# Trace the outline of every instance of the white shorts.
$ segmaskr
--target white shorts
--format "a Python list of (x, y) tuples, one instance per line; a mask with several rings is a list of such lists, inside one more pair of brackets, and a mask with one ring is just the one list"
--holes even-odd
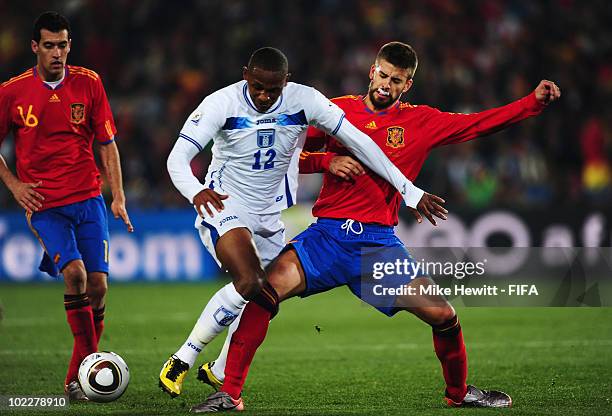
[(220, 237), (232, 229), (243, 227), (250, 231), (264, 268), (280, 254), (285, 245), (285, 227), (281, 219), (281, 213), (261, 214), (249, 213), (245, 206), (230, 198), (223, 200), (224, 210), (220, 213), (211, 207), (215, 217), (211, 218), (206, 214), (206, 219), (198, 215), (195, 222), (195, 226), (205, 247), (221, 268), (222, 266), (216, 255), (215, 244)]

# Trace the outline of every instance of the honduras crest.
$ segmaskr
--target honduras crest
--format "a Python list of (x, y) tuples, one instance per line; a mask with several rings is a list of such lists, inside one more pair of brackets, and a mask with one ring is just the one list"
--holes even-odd
[(229, 326), (237, 317), (237, 315), (233, 313), (224, 307), (222, 306), (217, 309), (213, 315), (214, 318), (220, 326)]
[(258, 147), (262, 148), (266, 148), (274, 146), (275, 136), (275, 129), (261, 129), (257, 131), (257, 143)]

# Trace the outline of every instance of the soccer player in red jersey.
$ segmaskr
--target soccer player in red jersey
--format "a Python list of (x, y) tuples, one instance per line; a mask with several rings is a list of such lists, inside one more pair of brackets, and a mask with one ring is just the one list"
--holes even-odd
[[(281, 255), (273, 262), (268, 272), (269, 282), (276, 292), (279, 302), (294, 296), (304, 297), (345, 285), (356, 295), (390, 317), (402, 309), (410, 312), (432, 326), (434, 349), (441, 363), (446, 386), (445, 399), (450, 406), (509, 407), (512, 403), (511, 397), (502, 392), (482, 390), (467, 384), (467, 358), (461, 327), (454, 309), (445, 299), (440, 298), (418, 302), (413, 297), (393, 296), (376, 299), (364, 292), (367, 288), (362, 280), (361, 263), (364, 250), (376, 250), (377, 259), (383, 262), (401, 260), (413, 261), (411, 256), (393, 232), (393, 226), (398, 223), (399, 195), (388, 183), (366, 170), (335, 139), (318, 132), (311, 132), (309, 138), (325, 138), (327, 153), (305, 153), (300, 163), (300, 172), (325, 172), (323, 186), (312, 211), (319, 220), (292, 240)], [(397, 41), (382, 46), (370, 71), (370, 83), (367, 95), (342, 97), (332, 100), (346, 112), (347, 119), (372, 138), (410, 180), (415, 179), (430, 150), (438, 146), (462, 142), (495, 132), (526, 118), (537, 115), (550, 103), (560, 97), (560, 89), (552, 81), (541, 81), (534, 92), (519, 100), (504, 106), (472, 114), (445, 113), (434, 108), (400, 103), (400, 96), (410, 89), (417, 64), (416, 52), (408, 45)], [(225, 379), (221, 389), (191, 411), (200, 412), (231, 410), (241, 398), (241, 391), (254, 353), (265, 337), (272, 313), (251, 301), (245, 308), (238, 328), (231, 338), (225, 369), (215, 369), (215, 365), (205, 365), (199, 379), (218, 388), (224, 374)], [(417, 276), (412, 283), (417, 285), (429, 281), (427, 276)], [(435, 218), (428, 217), (435, 226)]]
[(56, 12), (45, 12), (35, 20), (31, 47), (38, 60), (36, 66), (0, 85), (0, 143), (11, 130), (15, 139), (17, 177), (10, 171), (4, 159), (0, 156), (0, 177), (21, 207), (25, 209), (27, 222), (44, 249), (44, 256), (39, 269), (55, 277), (62, 273), (65, 284), (64, 303), (68, 322), (74, 338), (74, 346), (65, 381), (65, 392), (74, 400), (86, 400), (77, 380), (78, 368), (85, 356), (97, 351), (104, 324), (105, 298), (107, 287), (109, 241), (106, 208), (101, 193), (101, 176), (94, 159), (92, 144), (96, 140), (103, 172), (109, 182), (113, 197), (111, 209), (115, 218), (121, 217), (130, 232), (134, 231), (126, 211), (119, 155), (114, 139), (116, 131), (112, 114), (101, 79), (94, 71), (81, 67), (67, 65), (66, 60), (71, 47), (70, 26), (66, 18)]

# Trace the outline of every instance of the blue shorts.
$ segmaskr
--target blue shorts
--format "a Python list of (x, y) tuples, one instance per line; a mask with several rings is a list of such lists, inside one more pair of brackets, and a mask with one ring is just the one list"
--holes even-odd
[(103, 272), (108, 274), (109, 268), (108, 262), (109, 242), (108, 224), (106, 207), (102, 195), (86, 200), (37, 212), (27, 216), (30, 228), (39, 240), (45, 251), (39, 269), (54, 277), (58, 276), (61, 271), (70, 261), (82, 259), (87, 272)]
[(373, 296), (372, 285), (381, 283), (386, 287), (398, 287), (411, 281), (409, 277), (386, 277), (384, 281), (373, 281), (371, 265), (375, 262), (387, 262), (394, 263), (398, 260), (410, 262), (415, 262), (403, 244), (394, 234), (393, 227), (359, 223), (343, 220), (322, 218), (289, 242), (295, 250), (303, 267), (306, 279), (306, 289), (300, 296), (305, 297), (345, 285), (349, 287), (353, 294), (388, 316), (392, 316), (400, 310), (395, 305), (395, 296)]

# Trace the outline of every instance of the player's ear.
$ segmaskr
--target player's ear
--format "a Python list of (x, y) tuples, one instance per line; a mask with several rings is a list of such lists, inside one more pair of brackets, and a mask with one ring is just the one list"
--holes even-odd
[(67, 49), (67, 53), (69, 53), (71, 49), (71, 44), (72, 40), (70, 38), (68, 41)]
[(402, 91), (402, 93), (405, 93), (412, 87), (413, 83), (413, 79), (408, 79), (410, 80), (407, 80), (406, 84)]
[(242, 75), (243, 73), (243, 79), (248, 81), (248, 68), (245, 66), (243, 66)]
[(31, 40), (31, 48), (33, 53), (36, 54), (38, 50), (39, 45), (38, 44), (35, 40)]
[(376, 65), (374, 64), (373, 64), (370, 69), (369, 75), (369, 79), (372, 80), (373, 80), (374, 74), (376, 69)]
[(291, 76), (291, 73), (287, 73), (286, 77), (285, 78), (285, 86), (289, 80)]

